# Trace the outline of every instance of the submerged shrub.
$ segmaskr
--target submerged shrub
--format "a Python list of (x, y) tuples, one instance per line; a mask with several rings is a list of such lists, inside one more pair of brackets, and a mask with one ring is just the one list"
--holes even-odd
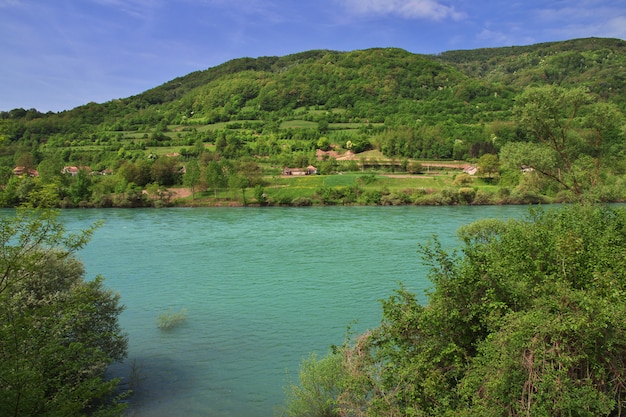
[(163, 330), (167, 330), (177, 326), (183, 323), (187, 318), (187, 310), (185, 307), (177, 312), (175, 312), (170, 308), (167, 312), (160, 314), (157, 319), (157, 325), (159, 329)]

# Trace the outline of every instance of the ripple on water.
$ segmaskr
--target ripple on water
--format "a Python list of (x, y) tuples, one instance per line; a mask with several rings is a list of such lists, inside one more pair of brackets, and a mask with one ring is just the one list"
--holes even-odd
[[(312, 350), (324, 354), (331, 344), (341, 344), (348, 325), (357, 320), (353, 328), (359, 332), (380, 322), (380, 305), (377, 300), (387, 297), (401, 280), (411, 290), (421, 293), (429, 284), (417, 250), (417, 243), (428, 241), (435, 232), (447, 246), (455, 244), (455, 231), (461, 225), (482, 217), (520, 217), (527, 209), (519, 207), (325, 207), (301, 209), (196, 209), (63, 211), (62, 218), (71, 229), (83, 228), (101, 218), (105, 225), (97, 230), (91, 242), (80, 254), (89, 278), (102, 273), (107, 286), (119, 292), (126, 307), (120, 321), (130, 338), (129, 359), (125, 365), (111, 368), (113, 373), (128, 375), (134, 362), (138, 386), (131, 400), (130, 416), (163, 416), (268, 417), (283, 399), (283, 388), (289, 375), (294, 376), (301, 360)], [(169, 309), (187, 308), (187, 321), (166, 333), (156, 327), (157, 316)]]

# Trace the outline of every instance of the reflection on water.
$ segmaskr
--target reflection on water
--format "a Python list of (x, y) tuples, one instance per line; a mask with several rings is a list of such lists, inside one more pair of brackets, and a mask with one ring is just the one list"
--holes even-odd
[[(83, 228), (101, 218), (105, 222), (80, 255), (86, 266), (88, 279), (100, 273), (106, 278), (106, 285), (120, 293), (126, 308), (120, 321), (130, 338), (128, 362), (111, 368), (111, 374), (122, 375), (135, 386), (129, 416), (271, 416), (283, 399), (282, 387), (295, 375), (301, 360), (313, 351), (324, 354), (330, 345), (342, 343), (348, 325), (359, 332), (376, 325), (380, 319), (379, 300), (388, 296), (401, 280), (411, 290), (421, 294), (429, 285), (417, 249), (417, 243), (425, 243), (436, 233), (447, 246), (456, 245), (455, 232), (460, 225), (482, 217), (520, 217), (527, 209), (520, 207), (318, 207), (301, 209), (164, 209), (63, 211), (62, 218), (70, 229)], [(186, 307), (189, 316), (183, 324), (168, 331), (158, 330), (157, 317), (170, 308), (175, 311)]]

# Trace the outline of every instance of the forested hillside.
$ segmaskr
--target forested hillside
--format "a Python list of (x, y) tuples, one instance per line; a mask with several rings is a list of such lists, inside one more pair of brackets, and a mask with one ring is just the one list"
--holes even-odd
[[(254, 187), (256, 204), (322, 203), (383, 204), (382, 197), (394, 192), (399, 198), (392, 203), (491, 203), (499, 191), (498, 202), (520, 202), (540, 196), (555, 197), (561, 192), (582, 191), (562, 174), (566, 171), (581, 178), (585, 169), (591, 170), (589, 185), (609, 176), (613, 180), (598, 198), (613, 201), (625, 198), (618, 191), (624, 168), (623, 113), (626, 109), (626, 41), (594, 38), (538, 45), (448, 52), (435, 56), (413, 54), (400, 49), (382, 48), (348, 52), (317, 50), (280, 57), (242, 58), (183, 76), (135, 96), (99, 104), (91, 102), (69, 111), (43, 114), (34, 109), (14, 109), (0, 113), (4, 140), (0, 149), (0, 205), (117, 206), (172, 205), (172, 187), (185, 185), (209, 205), (232, 199), (247, 205), (245, 190)], [(415, 174), (432, 161), (456, 160), (483, 167), (480, 181), (472, 179), (449, 185), (453, 198), (419, 198), (444, 191), (435, 187), (376, 184), (376, 176), (385, 170)], [(575, 112), (569, 115), (545, 113), (568, 139), (567, 149), (542, 137), (521, 120), (524, 112), (517, 100), (529, 89), (546, 86), (558, 90), (530, 100), (527, 110), (552, 93), (585, 102), (562, 104)], [(277, 180), (285, 167), (302, 168), (313, 165), (319, 174), (354, 172), (373, 176), (339, 184), (352, 191), (311, 188), (310, 192), (292, 193), (278, 190), (298, 186), (295, 179), (285, 184)], [(506, 161), (500, 153), (511, 143), (544, 143), (550, 152), (539, 152), (553, 162), (520, 161), (509, 148)], [(541, 174), (533, 181), (518, 174), (523, 165)], [(475, 193), (460, 197), (457, 189), (470, 187)], [(584, 93), (579, 98), (562, 95), (572, 89)], [(602, 117), (609, 117), (608, 129), (600, 129)], [(555, 174), (547, 169), (550, 164), (562, 170)]]

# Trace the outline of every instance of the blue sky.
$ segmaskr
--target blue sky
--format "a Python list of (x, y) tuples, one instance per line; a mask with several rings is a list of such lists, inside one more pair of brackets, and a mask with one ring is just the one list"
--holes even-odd
[(40, 111), (62, 111), (93, 101), (99, 103), (140, 93), (179, 76), (218, 65), (231, 59), (243, 57), (278, 56), (315, 49), (347, 51), (375, 47), (399, 47), (415, 53), (435, 53), (451, 50), (531, 44), (585, 37), (608, 37), (626, 39), (626, 0), (569, 0), (565, 1), (531, 0), (147, 0), (0, 0), (0, 110), (36, 108)]

